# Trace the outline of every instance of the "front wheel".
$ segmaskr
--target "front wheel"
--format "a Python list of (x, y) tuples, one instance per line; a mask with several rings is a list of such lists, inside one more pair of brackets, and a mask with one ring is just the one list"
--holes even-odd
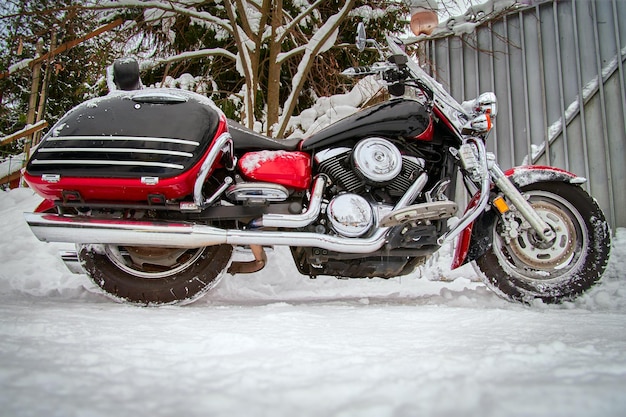
[(608, 263), (610, 248), (610, 231), (603, 214), (595, 201), (580, 186), (559, 182), (546, 182), (529, 185), (521, 189), (530, 204), (555, 233), (556, 238), (549, 242), (544, 242), (537, 238), (532, 228), (518, 215), (511, 213), (496, 221), (493, 228), (493, 245), (487, 252), (475, 261), (477, 271), (487, 286), (503, 297), (515, 301), (527, 303), (537, 298), (549, 303), (557, 303), (575, 298), (600, 279)]
[(142, 305), (156, 305), (192, 302), (207, 292), (217, 284), (230, 260), (233, 246), (227, 245), (212, 246), (189, 249), (150, 247), (140, 247), (109, 245), (79, 245), (77, 249), (82, 265), (94, 283), (104, 290), (107, 295), (117, 300)]

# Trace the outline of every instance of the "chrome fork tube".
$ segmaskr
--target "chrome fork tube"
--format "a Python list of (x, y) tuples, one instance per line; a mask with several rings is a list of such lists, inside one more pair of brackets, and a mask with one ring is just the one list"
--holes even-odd
[(475, 140), (470, 137), (469, 141), (473, 142), (478, 151), (478, 163), (481, 174), (481, 182), (480, 197), (477, 204), (463, 216), (463, 217), (453, 228), (437, 240), (440, 245), (446, 241), (455, 237), (468, 226), (485, 210), (488, 203), (491, 184), (495, 184), (516, 208), (522, 216), (531, 226), (535, 231), (538, 237), (544, 241), (549, 241), (554, 237), (554, 233), (543, 219), (536, 212), (520, 192), (502, 171), (493, 158), (487, 163), (488, 156), (483, 142), (479, 139)]
[(520, 192), (506, 176), (499, 166), (494, 162), (489, 169), (494, 183), (517, 209), (522, 216), (530, 225), (534, 230), (539, 238), (544, 241), (549, 241), (554, 238), (555, 234), (553, 230), (548, 225), (537, 213)]

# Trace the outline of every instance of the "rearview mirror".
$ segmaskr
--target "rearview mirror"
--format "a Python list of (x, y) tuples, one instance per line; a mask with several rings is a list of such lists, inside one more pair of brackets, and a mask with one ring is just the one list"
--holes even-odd
[(363, 52), (366, 46), (367, 39), (366, 34), (365, 27), (363, 23), (364, 22), (359, 22), (357, 28), (356, 46), (359, 52)]

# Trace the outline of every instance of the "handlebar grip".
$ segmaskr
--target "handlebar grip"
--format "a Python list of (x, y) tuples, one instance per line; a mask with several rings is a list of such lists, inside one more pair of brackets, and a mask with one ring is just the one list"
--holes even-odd
[(365, 74), (370, 73), (372, 72), (372, 68), (368, 66), (361, 66), (359, 67), (355, 67), (356, 73), (359, 74)]
[(365, 75), (369, 74), (373, 74), (374, 72), (370, 66), (361, 66), (359, 67), (352, 67), (347, 69), (342, 72), (343, 75), (352, 76)]

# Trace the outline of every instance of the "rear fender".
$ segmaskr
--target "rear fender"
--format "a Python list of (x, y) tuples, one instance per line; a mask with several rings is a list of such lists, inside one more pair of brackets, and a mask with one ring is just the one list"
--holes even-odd
[[(491, 246), (493, 236), (491, 232), (493, 225), (497, 218), (496, 210), (488, 210), (479, 216), (474, 222), (469, 224), (461, 233), (457, 242), (451, 268), (455, 269), (482, 256)], [(546, 182), (562, 182), (574, 184), (583, 184), (587, 179), (579, 177), (569, 172), (558, 168), (545, 166), (519, 166), (506, 171), (505, 174), (513, 183), (516, 187), (520, 188), (532, 184)], [(477, 193), (471, 200), (466, 211), (472, 208), (478, 200), (479, 195)]]
[(53, 200), (49, 199), (44, 199), (37, 207), (35, 210), (36, 213), (52, 212), (56, 212), (55, 203)]

